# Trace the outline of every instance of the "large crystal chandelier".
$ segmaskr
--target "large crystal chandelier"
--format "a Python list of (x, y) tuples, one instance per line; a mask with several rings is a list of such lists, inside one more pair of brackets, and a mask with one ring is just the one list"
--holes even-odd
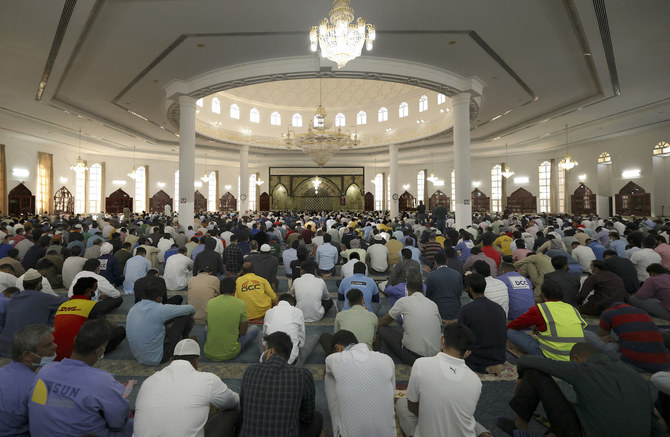
[(327, 112), (321, 103), (321, 86), (319, 81), (319, 104), (312, 119), (309, 124), (307, 133), (301, 134), (297, 134), (289, 129), (284, 136), (284, 143), (291, 149), (302, 149), (319, 167), (323, 167), (341, 148), (352, 148), (359, 145), (360, 141), (356, 132), (343, 131), (340, 126), (336, 130), (330, 131), (330, 126), (326, 121)]
[(374, 25), (367, 24), (364, 18), (359, 17), (355, 24), (351, 24), (354, 20), (354, 11), (350, 6), (350, 0), (333, 0), (333, 8), (329, 14), (330, 24), (328, 19), (324, 18), (318, 26), (313, 26), (310, 31), (311, 50), (316, 51), (319, 45), (321, 49), (321, 56), (331, 60), (337, 64), (338, 68), (342, 68), (350, 61), (361, 55), (364, 42), (368, 51), (372, 49), (376, 34)]
[(89, 169), (88, 168), (85, 163), (81, 158), (81, 128), (79, 131), (79, 140), (78, 151), (79, 149), (78, 157), (74, 164), (69, 168), (72, 170), (76, 173), (81, 173), (85, 172)]
[(571, 170), (573, 168), (578, 165), (578, 162), (570, 157), (568, 147), (568, 126), (566, 123), (565, 127), (566, 147), (566, 154), (564, 158), (558, 164), (559, 168), (563, 169), (567, 171)]

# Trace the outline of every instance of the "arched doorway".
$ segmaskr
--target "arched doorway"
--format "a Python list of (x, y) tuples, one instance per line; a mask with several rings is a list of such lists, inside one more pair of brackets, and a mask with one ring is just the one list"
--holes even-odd
[(450, 210), (450, 199), (441, 190), (437, 190), (429, 199), (429, 208), (431, 211), (435, 208), (439, 206), (445, 207), (448, 210)]
[(399, 211), (411, 211), (416, 209), (414, 196), (407, 191), (405, 191), (399, 198)]
[(341, 205), (343, 209), (352, 210), (364, 210), (364, 197), (362, 191), (358, 185), (352, 182), (347, 188), (345, 192), (345, 205)]
[(313, 210), (318, 211), (339, 209), (341, 195), (340, 190), (336, 184), (328, 178), (316, 176), (311, 178), (306, 179), (298, 184), (293, 191), (293, 199), (295, 203), (295, 207), (300, 210)]
[(595, 214), (596, 210), (596, 196), (591, 189), (586, 186), (581, 182), (579, 186), (571, 197), (571, 212), (574, 214)]
[(628, 215), (647, 216), (651, 215), (651, 194), (646, 192), (642, 187), (631, 181), (630, 181), (615, 195), (616, 213), (622, 215)]
[(126, 192), (121, 189), (118, 189), (105, 199), (105, 211), (112, 214), (115, 213), (122, 213), (124, 208), (125, 207), (129, 208), (132, 212), (133, 208), (133, 198), (129, 196)]
[(283, 184), (279, 183), (273, 188), (272, 193), (272, 210), (287, 210), (292, 209), (291, 202), (287, 188)]
[(55, 192), (54, 199), (54, 212), (57, 214), (74, 214), (74, 197), (68, 189), (64, 186)]
[(220, 199), (219, 204), (219, 211), (233, 211), (237, 209), (237, 203), (236, 198), (229, 192), (225, 192)]

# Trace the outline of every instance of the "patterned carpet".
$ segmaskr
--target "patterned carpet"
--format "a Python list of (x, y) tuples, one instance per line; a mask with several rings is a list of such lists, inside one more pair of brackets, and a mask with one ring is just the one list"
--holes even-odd
[[(511, 398), (516, 378), (516, 357), (508, 352), (506, 362), (502, 371), (495, 375), (479, 375), (483, 383), (482, 393), (475, 416), (480, 423), (485, 426), (496, 436), (507, 435), (495, 427), (495, 418), (502, 415), (512, 417), (512, 413), (507, 404)], [(124, 341), (116, 350), (106, 355), (95, 366), (113, 373), (120, 382), (132, 379), (139, 381), (128, 398), (132, 408), (142, 383), (148, 377), (165, 366), (151, 367), (139, 364), (132, 357), (128, 344)], [(252, 345), (234, 359), (226, 362), (212, 362), (203, 355), (201, 359), (200, 370), (214, 373), (221, 378), (232, 390), (239, 391), (242, 376), (247, 367), (258, 362), (259, 351)], [(324, 367), (325, 353), (318, 345), (314, 352), (307, 360), (305, 366), (314, 376), (318, 409), (323, 415), (327, 435), (332, 436), (332, 429), (325, 396), (324, 380), (325, 365)], [(331, 332), (336, 312), (333, 307), (320, 321), (306, 324), (306, 335), (319, 335), (324, 332)], [(134, 296), (124, 296), (124, 304), (108, 316), (108, 318), (121, 325), (125, 324), (127, 312), (134, 302)], [(409, 381), (411, 367), (403, 364), (388, 350), (381, 349), (392, 357), (396, 363), (396, 380), (401, 386)], [(389, 300), (382, 295), (377, 311), (377, 315), (382, 315), (389, 311)], [(331, 296), (336, 299), (337, 293), (336, 280), (340, 278), (334, 276), (326, 280)], [(203, 348), (203, 325), (196, 325), (191, 333), (198, 337)], [(530, 429), (540, 435), (544, 433), (545, 428), (533, 421)], [(287, 279), (281, 278), (279, 288), (280, 293), (288, 289)], [(168, 292), (168, 296), (182, 295), (187, 303), (186, 292)], [(6, 364), (8, 360), (0, 359), (0, 365)], [(463, 297), (463, 303), (469, 302), (469, 298)], [(64, 294), (67, 290), (55, 290)], [(563, 384), (569, 393), (571, 389)], [(378, 276), (378, 280), (385, 279)]]

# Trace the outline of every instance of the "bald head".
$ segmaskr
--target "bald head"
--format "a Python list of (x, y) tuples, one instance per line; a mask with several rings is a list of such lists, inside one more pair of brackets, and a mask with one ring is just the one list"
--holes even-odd
[(588, 343), (576, 343), (571, 350), (570, 355), (570, 360), (581, 363), (585, 363), (593, 356), (599, 353), (598, 349), (594, 346)]

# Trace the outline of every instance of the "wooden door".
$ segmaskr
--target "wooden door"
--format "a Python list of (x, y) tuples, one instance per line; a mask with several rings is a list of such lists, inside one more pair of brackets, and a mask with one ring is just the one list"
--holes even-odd
[(270, 197), (268, 193), (264, 192), (260, 195), (259, 200), (259, 210), (262, 211), (269, 211), (270, 209)]
[(207, 200), (203, 194), (198, 191), (197, 190), (194, 194), (194, 211), (198, 213), (202, 213), (207, 212)]
[(230, 192), (226, 192), (220, 199), (219, 206), (219, 211), (233, 211), (237, 210), (237, 203), (236, 199)]
[(31, 191), (22, 183), (19, 184), (8, 193), (8, 212), (10, 216), (29, 215), (35, 215), (35, 196), (33, 196)]
[(367, 211), (374, 211), (374, 196), (371, 192), (367, 192), (364, 197), (364, 210)]

